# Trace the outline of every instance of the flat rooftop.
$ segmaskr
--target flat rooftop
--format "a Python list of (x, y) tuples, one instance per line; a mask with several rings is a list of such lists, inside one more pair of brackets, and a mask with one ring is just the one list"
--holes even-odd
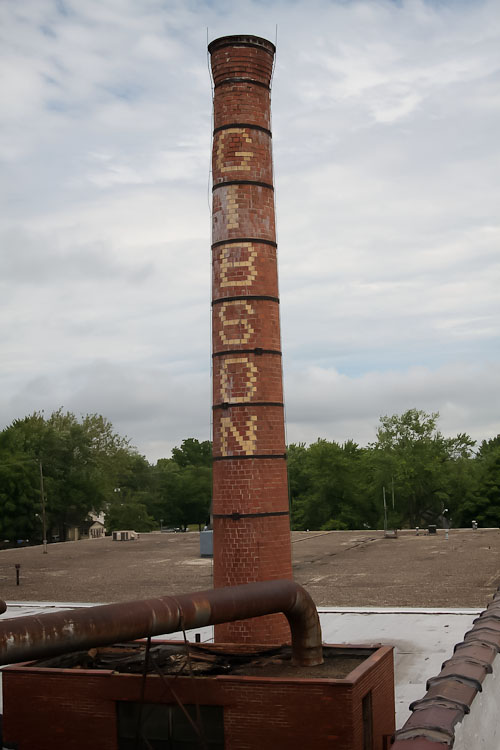
[[(401, 531), (397, 539), (385, 539), (383, 531), (292, 532), (293, 578), (307, 589), (318, 606), (339, 607), (363, 607), (484, 608), (500, 582), (500, 529), (451, 530), (447, 540), (443, 529), (434, 535), (416, 535), (414, 531)], [(51, 544), (46, 555), (42, 553), (42, 547), (29, 547), (0, 551), (0, 599), (21, 601), (44, 601), (115, 602), (212, 588), (212, 559), (200, 558), (198, 532), (141, 534), (137, 541), (113, 542), (110, 538)], [(16, 586), (15, 563), (20, 564), (20, 585)]]
[[(382, 531), (292, 532), (294, 578), (307, 589), (317, 604), (325, 642), (331, 644), (355, 644), (360, 646), (393, 645), (395, 649), (396, 703), (396, 724), (399, 728), (409, 716), (409, 703), (424, 696), (426, 680), (440, 671), (442, 662), (451, 656), (455, 644), (461, 641), (475, 618), (487, 605), (500, 582), (500, 529), (452, 530), (447, 540), (442, 529), (435, 535), (415, 535), (414, 531), (401, 531), (397, 539), (385, 539)], [(112, 542), (110, 538), (49, 545), (47, 556), (37, 547), (0, 551), (0, 597), (8, 601), (9, 608), (2, 618), (108, 602), (201, 590), (212, 587), (212, 560), (199, 558), (199, 533), (147, 534), (132, 542)], [(212, 639), (212, 628), (207, 627), (187, 633), (189, 640), (195, 641), (195, 632), (205, 644)], [(15, 563), (20, 563), (20, 585), (16, 586)], [(182, 632), (167, 637), (183, 639)]]

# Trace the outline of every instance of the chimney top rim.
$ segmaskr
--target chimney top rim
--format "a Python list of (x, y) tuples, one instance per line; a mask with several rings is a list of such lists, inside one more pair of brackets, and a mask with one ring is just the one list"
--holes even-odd
[(209, 43), (208, 48), (209, 53), (211, 54), (215, 51), (228, 46), (250, 46), (262, 49), (272, 55), (274, 55), (276, 48), (274, 44), (265, 38), (254, 35), (246, 34), (241, 34), (239, 35), (232, 35), (220, 37), (215, 39)]

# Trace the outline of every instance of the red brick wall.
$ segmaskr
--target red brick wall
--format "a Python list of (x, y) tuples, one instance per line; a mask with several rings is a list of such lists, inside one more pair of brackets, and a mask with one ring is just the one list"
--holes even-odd
[[(262, 580), (292, 577), (284, 428), (281, 353), (270, 121), (270, 86), (275, 46), (256, 36), (225, 37), (210, 44), (214, 83), (213, 198), (212, 254), (213, 258), (213, 445), (214, 467), (213, 500), (214, 550), (214, 583), (215, 587)], [(216, 626), (216, 639), (234, 642), (284, 641), (289, 639), (288, 627), (282, 615), (273, 615), (268, 618)]]
[(111, 672), (102, 674), (75, 670), (41, 670), (10, 668), (9, 674), (3, 672), (3, 743), (17, 743), (18, 750), (82, 750), (87, 747), (102, 750), (117, 750), (114, 690), (114, 682)]
[[(278, 679), (227, 676), (208, 678), (177, 677), (172, 681), (176, 694), (183, 703), (224, 706), (225, 750), (363, 750), (361, 700), (367, 692), (372, 691), (374, 719), (374, 750), (384, 750), (383, 736), (394, 733), (393, 650), (386, 647), (376, 652), (351, 673), (348, 680)], [(18, 743), (19, 750), (75, 750), (117, 750), (116, 701), (140, 701), (142, 676), (80, 670), (52, 670), (9, 666), (4, 672), (4, 741)], [(174, 698), (163, 681), (154, 674), (147, 677), (144, 702), (175, 703)], [(238, 647), (231, 644), (232, 652)]]
[(393, 653), (391, 647), (389, 656), (385, 649), (379, 649), (372, 657), (377, 664), (377, 676), (375, 681), (372, 674), (366, 671), (357, 676), (357, 670), (350, 676), (354, 683), (353, 690), (353, 747), (358, 743), (362, 748), (362, 699), (370, 690), (372, 694), (373, 731), (374, 743), (374, 750), (383, 750), (390, 745), (390, 740), (394, 734), (395, 718), (395, 694), (393, 660)]

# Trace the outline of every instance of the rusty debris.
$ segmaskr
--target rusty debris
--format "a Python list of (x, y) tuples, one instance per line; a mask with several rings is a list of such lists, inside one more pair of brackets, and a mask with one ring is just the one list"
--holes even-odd
[[(167, 676), (186, 676), (207, 677), (219, 675), (233, 675), (287, 677), (292, 672), (295, 678), (306, 672), (309, 677), (308, 668), (293, 668), (290, 647), (246, 647), (234, 652), (227, 645), (195, 644), (185, 644), (181, 642), (153, 642), (149, 649), (143, 641), (119, 644), (71, 653), (49, 659), (36, 660), (29, 666), (47, 669), (104, 670), (128, 674), (161, 673)], [(324, 646), (324, 665), (311, 668), (310, 674), (316, 678), (343, 679), (372, 653), (374, 649)]]

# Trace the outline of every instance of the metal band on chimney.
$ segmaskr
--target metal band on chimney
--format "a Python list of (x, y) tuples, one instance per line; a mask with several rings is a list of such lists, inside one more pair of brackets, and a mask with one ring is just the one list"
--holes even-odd
[(212, 306), (215, 305), (230, 301), (243, 300), (265, 300), (274, 302), (279, 304), (279, 298), (268, 295), (236, 295), (229, 297), (221, 297), (217, 299), (212, 300)]
[(275, 402), (267, 401), (269, 402), (261, 401), (263, 402), (249, 401), (241, 401), (243, 402), (228, 403), (224, 403), (214, 404), (211, 409), (226, 409), (251, 406), (252, 407), (261, 407), (272, 406), (284, 408), (284, 402)]
[(265, 188), (274, 191), (274, 186), (264, 182), (248, 180), (229, 180), (227, 181), (221, 182), (214, 184), (212, 188), (212, 192), (220, 188), (235, 185), (253, 185)]
[(265, 354), (273, 355), (282, 356), (282, 352), (278, 350), (273, 350), (257, 348), (252, 349), (229, 349), (212, 353), (212, 358), (222, 357), (228, 354), (254, 354), (257, 356), (261, 356)]
[(242, 513), (236, 512), (224, 514), (213, 514), (213, 518), (225, 518), (230, 519), (236, 521), (240, 520), (244, 518), (262, 518), (276, 516), (289, 516), (289, 511), (278, 511), (280, 512)]
[(218, 132), (228, 129), (233, 128), (246, 128), (260, 131), (266, 133), (272, 139), (272, 133), (269, 129), (262, 126), (250, 123), (245, 123), (233, 122), (235, 123), (230, 123), (214, 128), (213, 133), (214, 137)]
[(261, 81), (249, 78), (241, 77), (232, 77), (221, 80), (214, 84), (214, 90), (224, 85), (233, 84), (248, 83), (254, 85), (260, 86), (270, 91), (270, 86)]
[(213, 249), (219, 246), (232, 243), (235, 244), (246, 242), (262, 244), (266, 244), (275, 248), (277, 248), (277, 243), (274, 241), (266, 239), (253, 237), (240, 237), (238, 238), (230, 238), (213, 242), (211, 246)]
[(262, 454), (240, 455), (232, 455), (213, 457), (213, 462), (224, 461), (254, 460), (268, 460), (281, 459), (286, 460), (287, 454), (283, 453), (284, 454)]

